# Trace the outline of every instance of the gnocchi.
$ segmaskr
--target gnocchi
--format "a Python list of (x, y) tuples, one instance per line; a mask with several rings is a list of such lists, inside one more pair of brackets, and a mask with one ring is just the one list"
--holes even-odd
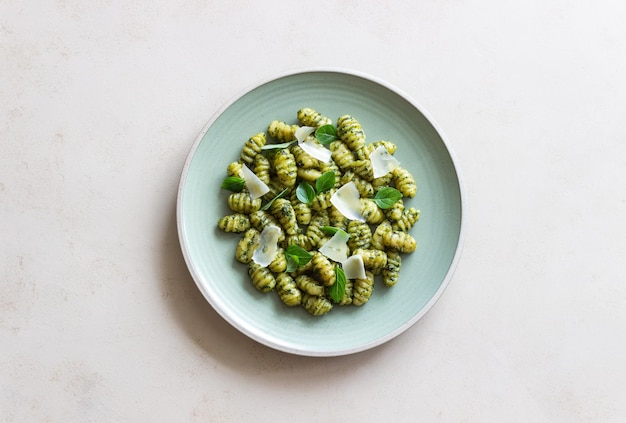
[(236, 214), (227, 215), (221, 218), (218, 222), (218, 227), (224, 231), (229, 232), (240, 233), (245, 231), (250, 228), (250, 219), (248, 215), (240, 213), (234, 213)]
[(292, 141), (295, 137), (295, 133), (298, 128), (298, 125), (290, 125), (282, 121), (274, 120), (269, 124), (267, 132), (269, 136), (277, 140), (282, 141)]
[(349, 115), (344, 115), (339, 118), (337, 122), (337, 135), (352, 151), (356, 151), (365, 145), (366, 136), (360, 123), (353, 117)]
[(282, 272), (276, 276), (276, 290), (281, 300), (288, 306), (296, 306), (301, 304), (302, 300), (302, 292), (299, 290), (295, 281), (291, 276), (286, 273)]
[(332, 120), (329, 118), (322, 115), (318, 112), (311, 108), (301, 108), (297, 113), (297, 118), (303, 125), (307, 126), (316, 127), (325, 125), (332, 124)]
[(255, 156), (261, 152), (261, 148), (266, 144), (267, 139), (265, 133), (258, 133), (250, 138), (244, 145), (240, 157), (240, 161), (248, 165), (252, 165), (254, 161)]
[[(402, 256), (416, 251), (417, 241), (409, 232), (420, 219), (420, 210), (407, 204), (407, 200), (417, 195), (417, 181), (406, 168), (398, 166), (381, 176), (381, 172), (376, 173), (370, 156), (377, 148), (384, 147), (391, 156), (398, 150), (395, 143), (385, 140), (366, 143), (365, 133), (358, 119), (347, 114), (338, 118), (334, 127), (332, 120), (311, 108), (305, 107), (296, 112), (296, 121), (291, 123), (276, 119), (268, 124), (266, 132), (256, 133), (244, 142), (238, 160), (226, 166), (226, 177), (245, 179), (243, 166), (248, 167), (267, 188), (266, 193), (256, 198), (244, 183), (228, 195), (226, 202), (231, 212), (218, 220), (217, 227), (224, 232), (240, 234), (234, 256), (236, 260), (248, 266), (249, 279), (256, 290), (263, 293), (274, 291), (285, 306), (302, 308), (315, 317), (327, 314), (337, 306), (364, 306), (373, 295), (376, 278), (381, 278), (384, 287), (393, 287), (399, 282)], [(321, 252), (336, 230), (347, 233), (346, 258), (359, 255), (365, 277), (339, 278), (343, 262), (330, 258)], [(324, 144), (330, 158), (326, 161), (317, 157), (298, 139), (297, 130), (303, 126), (313, 127), (332, 126), (337, 136)], [(345, 211), (333, 203), (333, 195), (346, 184), (353, 184), (358, 192), (358, 211), (363, 220), (344, 216)], [(272, 226), (280, 228), (274, 256), (261, 265), (255, 253), (263, 245), (261, 232)], [(308, 260), (293, 267), (288, 252), (291, 246), (297, 246), (308, 256)], [(381, 205), (376, 196), (386, 188), (395, 188), (398, 197), (390, 204)], [(309, 184), (311, 195), (304, 202), (300, 184)], [(325, 188), (320, 190), (316, 183), (333, 171)], [(306, 140), (316, 139), (312, 134)]]
[(255, 262), (250, 262), (248, 272), (252, 282), (256, 289), (262, 292), (268, 292), (274, 289), (276, 284), (276, 280), (273, 274), (267, 267), (263, 267)]
[(236, 260), (242, 263), (247, 264), (251, 262), (254, 251), (258, 247), (260, 232), (253, 228), (249, 228), (244, 234), (244, 235), (239, 241), (236, 249), (235, 256)]

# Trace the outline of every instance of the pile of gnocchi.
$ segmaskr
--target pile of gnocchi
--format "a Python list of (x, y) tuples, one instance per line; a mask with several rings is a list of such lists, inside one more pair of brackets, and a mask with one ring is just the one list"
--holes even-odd
[(349, 115), (340, 116), (335, 122), (310, 107), (297, 110), (297, 123), (293, 124), (278, 120), (270, 122), (266, 131), (253, 135), (244, 143), (238, 160), (228, 164), (222, 188), (230, 192), (227, 203), (232, 213), (222, 217), (217, 224), (222, 231), (241, 235), (235, 251), (236, 260), (246, 265), (251, 282), (258, 291), (264, 293), (275, 291), (282, 302), (289, 307), (301, 306), (312, 315), (324, 315), (337, 306), (364, 305), (372, 296), (376, 278), (380, 277), (384, 286), (391, 287), (398, 283), (403, 255), (415, 252), (417, 244), (410, 231), (419, 220), (420, 211), (404, 202), (417, 194), (415, 177), (395, 159), (396, 145), (390, 141), (366, 142), (365, 132), (357, 119)]

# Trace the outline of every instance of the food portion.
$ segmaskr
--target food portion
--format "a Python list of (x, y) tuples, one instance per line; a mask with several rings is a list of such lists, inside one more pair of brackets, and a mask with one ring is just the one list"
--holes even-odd
[(300, 306), (315, 316), (326, 314), (336, 306), (365, 305), (373, 294), (378, 277), (384, 287), (392, 287), (399, 281), (402, 255), (415, 252), (417, 244), (410, 231), (419, 220), (420, 211), (406, 203), (417, 194), (416, 180), (394, 155), (398, 149), (392, 141), (382, 140), (368, 143), (361, 123), (353, 116), (343, 115), (335, 121), (310, 108), (303, 108), (297, 111), (295, 123), (274, 120), (268, 124), (267, 132), (257, 133), (244, 142), (238, 159), (227, 166), (221, 189), (231, 192), (226, 200), (232, 213), (222, 217), (217, 224), (221, 230), (240, 235), (235, 250), (235, 259), (247, 266), (251, 282), (262, 294), (274, 291), (284, 304), (291, 307)]

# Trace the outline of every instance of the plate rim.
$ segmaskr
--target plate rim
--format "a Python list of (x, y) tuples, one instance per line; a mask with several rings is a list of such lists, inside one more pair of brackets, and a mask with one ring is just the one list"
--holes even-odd
[[(176, 216), (178, 239), (186, 266), (196, 286), (213, 309), (234, 328), (251, 339), (272, 349), (300, 356), (330, 357), (353, 354), (371, 349), (386, 343), (400, 335), (424, 317), (440, 298), (449, 285), (458, 267), (465, 241), (467, 210), (465, 185), (458, 159), (450, 144), (448, 137), (430, 113), (417, 101), (400, 88), (380, 78), (365, 72), (343, 67), (308, 67), (287, 70), (258, 80), (237, 93), (216, 110), (198, 134), (187, 155), (182, 169), (176, 199)], [(184, 190), (192, 161), (206, 133), (223, 113), (235, 103), (252, 91), (266, 84), (288, 77), (308, 73), (335, 73), (364, 79), (379, 85), (401, 97), (423, 115), (439, 136), (451, 160), (459, 189), (460, 205), (460, 213), (459, 236), (451, 263), (439, 287), (425, 305), (413, 316), (403, 324), (394, 330), (369, 342), (350, 348), (322, 350), (313, 350), (291, 347), (273, 342), (248, 330), (218, 306), (199, 281), (200, 277), (197, 273), (191, 259), (185, 235), (182, 206), (183, 202)]]

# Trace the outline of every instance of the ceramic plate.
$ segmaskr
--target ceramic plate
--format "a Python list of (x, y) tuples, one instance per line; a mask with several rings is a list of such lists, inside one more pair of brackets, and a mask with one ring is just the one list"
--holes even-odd
[[(464, 196), (458, 170), (444, 135), (418, 104), (385, 82), (356, 72), (318, 69), (284, 74), (246, 91), (216, 113), (198, 137), (186, 161), (179, 188), (177, 209), (178, 229), (183, 253), (191, 274), (201, 292), (215, 310), (234, 327), (253, 339), (272, 348), (299, 355), (332, 356), (354, 353), (380, 345), (405, 331), (429, 310), (448, 284), (459, 257), (462, 238)], [(228, 192), (220, 189), (227, 165), (238, 158), (243, 144), (251, 135), (267, 130), (268, 123), (275, 119), (296, 123), (296, 111), (304, 107), (310, 107), (335, 120), (341, 115), (350, 114), (362, 124), (368, 142), (383, 139), (392, 141), (398, 146), (395, 155), (414, 176), (418, 185), (418, 194), (405, 203), (421, 210), (421, 217), (411, 232), (418, 242), (417, 251), (403, 257), (400, 281), (392, 288), (386, 288), (378, 278), (371, 299), (364, 306), (336, 306), (328, 315), (312, 317), (301, 307), (289, 308), (282, 303), (276, 293), (260, 294), (252, 285), (247, 274), (247, 267), (234, 259), (234, 252), (240, 235), (222, 232), (216, 225), (219, 218), (230, 213), (227, 204)]]

